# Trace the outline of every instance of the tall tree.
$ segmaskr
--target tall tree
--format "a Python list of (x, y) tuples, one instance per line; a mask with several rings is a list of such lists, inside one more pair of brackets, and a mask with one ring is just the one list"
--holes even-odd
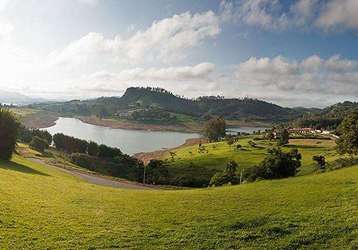
[(289, 133), (287, 129), (284, 128), (280, 130), (278, 134), (278, 140), (277, 144), (280, 146), (281, 146), (285, 145), (289, 143)]
[(0, 159), (7, 160), (11, 158), (13, 152), (15, 151), (17, 135), (19, 127), (19, 124), (13, 115), (10, 111), (4, 109), (0, 109)]
[(339, 138), (337, 141), (337, 148), (338, 152), (344, 154), (342, 153), (354, 154), (354, 155), (358, 154), (358, 110), (355, 110), (344, 118), (337, 130), (339, 134)]
[(212, 141), (217, 141), (220, 139), (225, 137), (226, 133), (226, 121), (223, 119), (225, 118), (213, 118), (215, 119), (211, 119), (205, 124), (205, 128), (204, 133), (209, 140)]

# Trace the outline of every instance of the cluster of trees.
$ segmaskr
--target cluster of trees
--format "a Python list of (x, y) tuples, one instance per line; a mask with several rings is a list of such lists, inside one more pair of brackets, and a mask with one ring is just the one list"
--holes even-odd
[(117, 148), (110, 147), (103, 144), (99, 145), (94, 142), (90, 142), (70, 136), (65, 135), (61, 133), (58, 133), (53, 136), (53, 141), (56, 149), (63, 151), (70, 154), (75, 153), (80, 153), (98, 157), (103, 158), (113, 158), (117, 156), (121, 156), (122, 154), (121, 150)]
[(132, 112), (128, 118), (137, 121), (159, 123), (157, 122), (164, 123), (175, 123), (178, 121), (176, 116), (171, 114), (171, 113), (164, 110), (160, 108), (151, 106), (152, 107), (142, 109), (138, 109)]
[(242, 183), (242, 181), (250, 182), (261, 179), (277, 179), (291, 177), (296, 175), (301, 165), (301, 155), (296, 148), (287, 153), (284, 152), (279, 148), (268, 149), (268, 155), (258, 166), (254, 166), (250, 168), (245, 169), (240, 172), (240, 175), (237, 174), (238, 164), (234, 161), (230, 161), (227, 165), (224, 171), (220, 173), (216, 173), (210, 180), (210, 186), (220, 186), (228, 184), (232, 184), (233, 185)]
[(28, 143), (30, 147), (42, 153), (52, 144), (52, 140), (53, 140), (52, 136), (48, 131), (36, 129), (29, 129), (21, 125), (19, 129), (18, 138), (20, 142)]
[(244, 179), (247, 181), (254, 181), (258, 179), (275, 179), (291, 177), (296, 175), (301, 165), (301, 159), (302, 157), (296, 148), (287, 153), (284, 152), (279, 148), (268, 149), (268, 156), (257, 166), (252, 167), (245, 170), (244, 175)]
[(14, 116), (9, 110), (0, 108), (0, 159), (4, 160), (8, 160), (12, 157), (12, 153), (15, 151), (17, 136), (20, 124), (19, 123), (15, 118)]

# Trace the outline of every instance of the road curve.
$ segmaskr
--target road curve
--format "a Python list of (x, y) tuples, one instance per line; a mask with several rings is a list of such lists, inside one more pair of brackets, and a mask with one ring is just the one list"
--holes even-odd
[(102, 176), (97, 174), (92, 174), (88, 172), (75, 169), (74, 169), (70, 167), (62, 167), (51, 165), (38, 158), (26, 158), (29, 160), (34, 162), (39, 163), (48, 167), (54, 168), (58, 170), (72, 175), (80, 178), (81, 179), (93, 184), (104, 186), (126, 189), (138, 189), (142, 190), (159, 189), (158, 187), (151, 185), (145, 185), (140, 183), (124, 180), (112, 179), (109, 177)]

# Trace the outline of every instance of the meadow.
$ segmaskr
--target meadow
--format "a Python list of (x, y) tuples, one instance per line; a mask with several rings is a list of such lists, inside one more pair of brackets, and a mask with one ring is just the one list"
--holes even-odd
[[(267, 140), (253, 140), (255, 136), (249, 136), (238, 140), (235, 144), (230, 145), (225, 141), (211, 143), (207, 143), (202, 145), (205, 149), (200, 152), (198, 145), (182, 147), (164, 154), (161, 159), (166, 161), (170, 172), (173, 179), (177, 178), (188, 179), (199, 178), (202, 182), (207, 181), (217, 172), (223, 171), (227, 163), (232, 160), (236, 161), (239, 166), (238, 171), (257, 165), (266, 157), (268, 149), (274, 147), (277, 143)], [(302, 155), (302, 165), (298, 175), (304, 175), (313, 173), (317, 169), (316, 165), (312, 159), (313, 155), (323, 155), (328, 163), (339, 158), (334, 148), (336, 143), (332, 140), (320, 139), (291, 139), (288, 145), (281, 147), (285, 152), (296, 147)], [(254, 142), (256, 146), (251, 146), (249, 142)], [(237, 145), (241, 145), (241, 148), (237, 149)]]
[(301, 248), (332, 248), (339, 249), (358, 246), (358, 167), (352, 167), (326, 173), (272, 181), (264, 181), (248, 184), (218, 188), (167, 191), (163, 190), (146, 191), (117, 189), (89, 184), (63, 172), (31, 162), (19, 156), (15, 156), (12, 162), (0, 162), (0, 248), (5, 249), (35, 248), (68, 249), (107, 249), (118, 248), (141, 249), (220, 249), (241, 248), (245, 249), (272, 248), (294, 249)]

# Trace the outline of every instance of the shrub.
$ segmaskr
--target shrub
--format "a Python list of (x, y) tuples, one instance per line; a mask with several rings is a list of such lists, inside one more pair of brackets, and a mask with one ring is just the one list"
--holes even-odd
[(105, 145), (104, 144), (100, 144), (98, 148), (98, 156), (101, 158), (114, 158), (114, 157), (122, 155), (122, 154), (121, 150), (117, 148), (113, 148)]
[(99, 152), (99, 147), (97, 143), (90, 141), (92, 142), (89, 142), (88, 146), (87, 153), (92, 156), (98, 156)]
[(165, 183), (167, 178), (169, 175), (169, 173), (164, 161), (158, 160), (150, 160), (150, 161), (145, 168), (146, 172), (145, 181), (145, 183), (156, 184), (161, 184)]
[(43, 153), (45, 149), (47, 149), (49, 146), (48, 141), (45, 140), (37, 136), (34, 136), (31, 141), (29, 145), (30, 145), (31, 148), (37, 150), (39, 152)]
[(325, 162), (325, 157), (321, 155), (316, 155), (312, 157), (313, 161), (315, 161), (317, 164), (319, 169), (325, 169), (326, 161)]
[(282, 152), (281, 148), (274, 148), (269, 150), (268, 151), (269, 155), (257, 166), (247, 169), (244, 174), (245, 180), (249, 181), (253, 181), (259, 178), (266, 179), (275, 179), (284, 178), (296, 175), (301, 165), (301, 155), (296, 148), (287, 153)]
[(15, 151), (17, 135), (18, 134), (19, 124), (13, 115), (10, 111), (4, 109), (0, 109), (0, 159), (7, 160), (11, 158), (13, 152)]
[(209, 186), (221, 186), (227, 184), (231, 184), (233, 185), (238, 184), (240, 183), (240, 179), (239, 176), (236, 175), (236, 173), (238, 166), (236, 162), (234, 161), (230, 161), (227, 165), (225, 169), (222, 173), (217, 173), (212, 177), (210, 181)]

